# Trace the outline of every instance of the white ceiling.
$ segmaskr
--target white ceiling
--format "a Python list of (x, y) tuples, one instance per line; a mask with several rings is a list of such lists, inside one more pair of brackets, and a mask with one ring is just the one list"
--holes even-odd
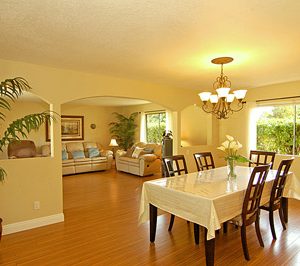
[(232, 56), (235, 60), (223, 68), (234, 87), (248, 88), (275, 83), (300, 80), (300, 0), (184, 0), (91, 0), (87, 1), (71, 0), (0, 0), (0, 58), (34, 63), (51, 66), (139, 79), (199, 91), (211, 89), (213, 81), (220, 74), (220, 67), (209, 63), (212, 58), (220, 56)]

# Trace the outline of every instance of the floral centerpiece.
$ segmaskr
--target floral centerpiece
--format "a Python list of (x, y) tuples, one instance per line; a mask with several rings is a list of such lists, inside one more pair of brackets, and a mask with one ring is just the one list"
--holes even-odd
[(221, 144), (222, 145), (216, 149), (218, 149), (225, 152), (226, 155), (225, 158), (228, 168), (228, 178), (236, 178), (235, 168), (236, 162), (245, 163), (245, 162), (249, 162), (249, 159), (243, 156), (238, 154), (238, 149), (242, 148), (242, 144), (238, 141), (233, 138), (232, 136), (226, 135), (227, 140)]

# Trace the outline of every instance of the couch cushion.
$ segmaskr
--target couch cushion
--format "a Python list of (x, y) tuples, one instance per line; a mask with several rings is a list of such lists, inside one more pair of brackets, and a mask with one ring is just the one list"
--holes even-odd
[(66, 145), (66, 147), (67, 151), (72, 153), (74, 151), (84, 151), (83, 143), (81, 142), (72, 142), (64, 144)]
[(132, 157), (132, 153), (133, 153), (135, 149), (135, 145), (134, 144), (131, 148), (127, 149), (126, 155), (124, 156), (131, 157)]
[(66, 150), (62, 150), (62, 160), (67, 160), (68, 158), (68, 152), (67, 154)]
[(91, 161), (91, 159), (89, 158), (77, 158), (79, 159), (74, 159), (74, 163), (76, 164), (81, 163), (90, 163)]
[(92, 163), (101, 162), (107, 161), (107, 157), (92, 157), (94, 158), (90, 158), (90, 159)]
[(8, 157), (11, 158), (20, 158), (35, 157), (36, 155), (36, 147), (33, 141), (27, 140), (15, 140), (17, 141), (12, 141), (8, 146)]
[(85, 142), (83, 143), (84, 151), (88, 151), (90, 147), (91, 148), (99, 148), (97, 149), (102, 150), (102, 146), (99, 144), (95, 142)]
[(72, 154), (73, 159), (76, 159), (74, 160), (79, 159), (85, 158), (85, 156), (83, 150), (75, 150), (77, 151), (73, 151)]
[(139, 163), (139, 159), (137, 158), (124, 157), (126, 156), (122, 157), (119, 157), (119, 161), (123, 163), (125, 162), (128, 163), (134, 163), (138, 164)]
[(62, 161), (62, 165), (63, 167), (68, 166), (74, 166), (74, 160), (72, 159), (69, 159)]
[(51, 154), (51, 152), (50, 145), (46, 144), (47, 145), (42, 145), (41, 148), (41, 155), (44, 157), (50, 156)]
[(88, 148), (88, 156), (89, 158), (98, 157), (100, 156), (100, 152), (98, 148)]
[(133, 153), (132, 154), (132, 158), (138, 158), (140, 154), (144, 149), (145, 148), (140, 147), (136, 147)]

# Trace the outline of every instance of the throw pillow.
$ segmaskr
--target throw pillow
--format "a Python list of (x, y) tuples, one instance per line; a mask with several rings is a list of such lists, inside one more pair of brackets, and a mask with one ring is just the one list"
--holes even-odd
[(68, 152), (67, 154), (66, 150), (62, 150), (62, 160), (67, 160), (68, 158)]
[(73, 151), (72, 154), (73, 159), (80, 159), (85, 158), (84, 152), (82, 151)]
[(98, 157), (99, 157), (100, 153), (99, 149), (97, 148), (89, 148), (88, 150), (88, 154), (89, 158)]
[(132, 158), (138, 158), (140, 153), (145, 149), (138, 147), (137, 146), (134, 150), (134, 152), (132, 154)]

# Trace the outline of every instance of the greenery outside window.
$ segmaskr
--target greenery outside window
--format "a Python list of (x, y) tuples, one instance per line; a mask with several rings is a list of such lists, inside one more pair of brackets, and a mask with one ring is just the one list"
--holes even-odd
[(294, 104), (288, 104), (290, 105), (285, 105), (262, 107), (259, 107), (258, 110), (259, 115), (256, 124), (257, 135), (256, 146), (258, 150), (274, 151), (281, 154), (285, 154), (300, 155), (300, 105)]
[(163, 134), (166, 129), (166, 112), (164, 111), (159, 111), (155, 112), (150, 112), (145, 114), (146, 126), (146, 137), (147, 143), (160, 143), (162, 139)]

